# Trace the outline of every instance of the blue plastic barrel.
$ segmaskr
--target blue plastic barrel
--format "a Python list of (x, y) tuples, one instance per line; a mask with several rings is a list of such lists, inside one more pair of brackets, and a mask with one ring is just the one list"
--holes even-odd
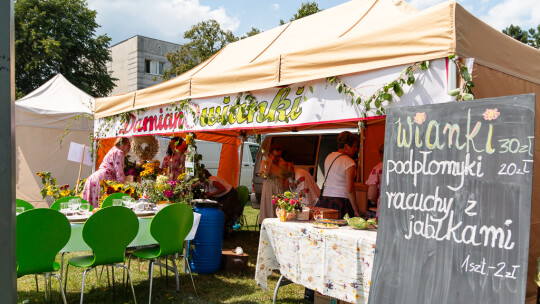
[(191, 258), (191, 267), (193, 272), (203, 274), (207, 274), (217, 272), (221, 266), (223, 236), (224, 218), (224, 214), (218, 207), (217, 202), (208, 200), (194, 200), (194, 211), (201, 214), (200, 222), (194, 239), (192, 243), (194, 247)]

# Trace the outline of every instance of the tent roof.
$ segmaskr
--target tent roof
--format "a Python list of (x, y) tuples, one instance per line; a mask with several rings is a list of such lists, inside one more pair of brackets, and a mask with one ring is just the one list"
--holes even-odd
[(60, 114), (83, 113), (92, 114), (94, 98), (70, 83), (62, 74), (58, 74), (44, 84), (24, 97), (15, 102), (16, 105), (38, 114)]
[(456, 54), (463, 57), (475, 58), (476, 62), (491, 68), (535, 83), (540, 84), (540, 51), (519, 42), (490, 27), (470, 14), (454, 1), (449, 1), (419, 12), (402, 0), (354, 0), (310, 16), (286, 24), (228, 45), (213, 56), (193, 69), (175, 78), (155, 86), (121, 95), (96, 99), (96, 119), (132, 110), (165, 104), (189, 98), (201, 98), (256, 90), (325, 78), (331, 76), (355, 73), (445, 57)]

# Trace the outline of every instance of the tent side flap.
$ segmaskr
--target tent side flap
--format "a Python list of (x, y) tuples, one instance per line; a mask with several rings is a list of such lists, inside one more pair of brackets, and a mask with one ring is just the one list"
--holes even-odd
[(100, 98), (96, 99), (95, 108), (95, 118), (101, 118), (113, 115), (132, 110), (135, 100), (135, 91), (124, 94), (104, 98)]
[(169, 103), (181, 100), (187, 98), (190, 94), (190, 79), (183, 77), (178, 77), (162, 83), (160, 86), (156, 85), (137, 92), (134, 103), (134, 109), (142, 109), (153, 106), (158, 100), (161, 103)]
[(280, 77), (280, 70), (281, 58), (270, 58), (250, 63), (244, 66), (235, 66), (225, 70), (222, 67), (210, 65), (191, 78), (191, 98), (195, 98), (236, 93), (262, 89), (278, 85)]

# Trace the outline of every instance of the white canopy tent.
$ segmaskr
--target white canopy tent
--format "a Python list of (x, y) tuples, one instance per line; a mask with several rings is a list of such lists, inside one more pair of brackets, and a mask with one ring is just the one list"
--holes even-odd
[[(17, 198), (28, 201), (35, 205), (45, 201), (39, 192), (42, 187), (41, 179), (35, 174), (40, 171), (50, 171), (60, 185), (64, 184), (75, 185), (79, 169), (79, 164), (67, 160), (70, 142), (89, 145), (91, 143), (89, 137), (93, 130), (92, 122), (86, 117), (74, 120), (76, 116), (82, 114), (92, 114), (94, 98), (84, 92), (73, 85), (63, 75), (59, 74), (23, 98), (15, 102), (17, 158), (16, 169), (16, 184)], [(83, 165), (81, 176), (86, 177), (91, 173), (91, 167)], [(70, 130), (63, 136), (67, 126)]]

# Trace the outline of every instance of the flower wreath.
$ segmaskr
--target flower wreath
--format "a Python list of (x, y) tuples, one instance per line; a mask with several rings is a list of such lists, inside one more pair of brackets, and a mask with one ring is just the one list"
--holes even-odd
[(153, 136), (142, 136), (133, 138), (132, 143), (132, 151), (139, 159), (144, 160), (152, 160), (157, 153), (159, 149), (159, 144), (157, 139)]

